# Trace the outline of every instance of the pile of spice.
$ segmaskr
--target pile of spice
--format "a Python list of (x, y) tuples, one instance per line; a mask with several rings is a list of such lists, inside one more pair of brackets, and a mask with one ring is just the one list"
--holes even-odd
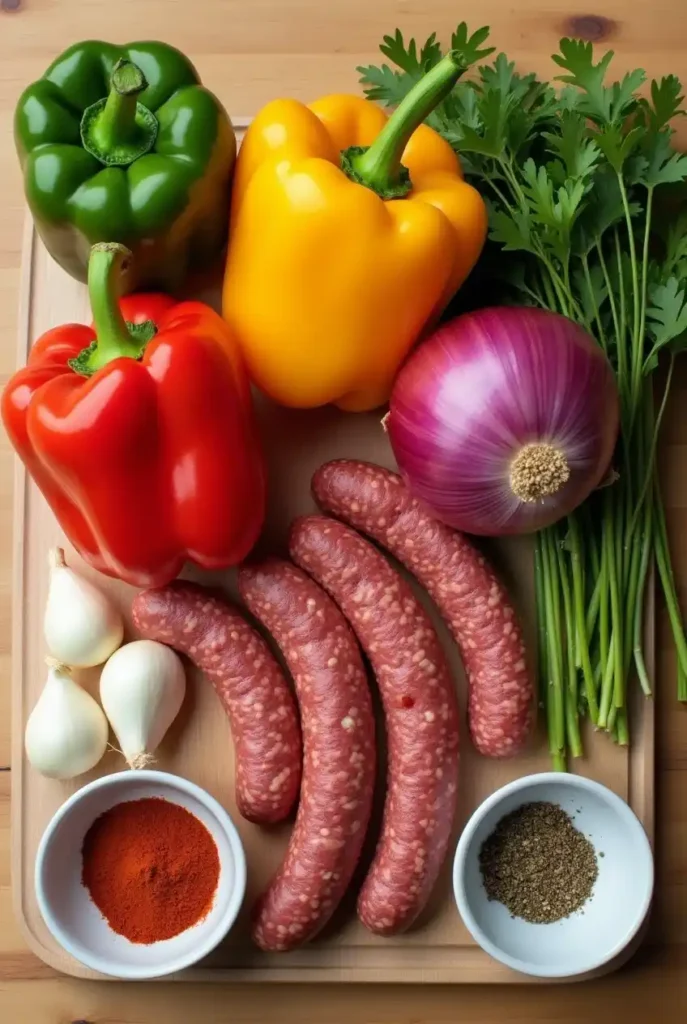
[(479, 859), (483, 882), (489, 899), (502, 902), (513, 915), (531, 923), (551, 923), (565, 918), (582, 907), (591, 895), (599, 871), (593, 845), (574, 825), (569, 815), (559, 806), (549, 802), (536, 802), (523, 805), (503, 818), (481, 847)]
[(184, 808), (161, 798), (145, 798), (116, 805), (96, 819), (85, 836), (82, 852), (82, 881), (93, 901), (114, 931), (135, 943), (148, 944), (171, 938), (200, 921), (211, 909), (220, 873), (219, 857), (215, 842), (205, 825)]

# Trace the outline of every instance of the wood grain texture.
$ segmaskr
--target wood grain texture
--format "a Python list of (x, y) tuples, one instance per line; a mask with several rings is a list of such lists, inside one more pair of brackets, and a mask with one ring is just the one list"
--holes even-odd
[[(11, 141), (12, 110), (21, 89), (62, 48), (80, 37), (128, 38), (162, 37), (183, 47), (197, 63), (205, 79), (233, 112), (250, 114), (275, 95), (288, 94), (307, 99), (325, 92), (356, 89), (355, 65), (376, 60), (380, 35), (399, 26), (406, 32), (447, 34), (459, 18), (492, 25), (494, 41), (527, 68), (550, 73), (549, 56), (562, 33), (576, 31), (616, 49), (618, 70), (641, 65), (654, 75), (672, 71), (687, 79), (687, 29), (682, 0), (658, 0), (652, 6), (620, 0), (600, 0), (584, 8), (565, 0), (482, 1), (456, 7), (454, 0), (326, 0), (117, 0), (25, 0), (13, 11), (5, 0), (0, 9), (0, 381), (13, 369), (23, 209), (19, 176)], [(9, 785), (7, 772), (0, 772), (0, 1017), (16, 1024), (51, 1024), (83, 1021), (131, 1024), (232, 1021), (249, 1024), (270, 1020), (392, 1024), (440, 1024), (526, 1020), (535, 1024), (604, 1020), (613, 1010), (630, 1022), (655, 1015), (657, 1001), (669, 1006), (676, 1021), (687, 1014), (687, 801), (687, 710), (674, 706), (675, 676), (668, 626), (661, 612), (658, 635), (657, 835), (658, 891), (649, 944), (626, 970), (601, 981), (548, 988), (385, 988), (294, 986), (282, 989), (220, 987), (79, 983), (58, 977), (27, 951), (11, 911), (9, 892)], [(687, 602), (687, 536), (681, 529), (687, 504), (684, 468), (687, 451), (687, 366), (682, 366), (661, 453), (671, 536), (682, 600)], [(0, 447), (0, 669), (4, 683), (0, 690), (0, 769), (9, 767), (9, 685), (10, 653), (12, 458), (4, 438)]]

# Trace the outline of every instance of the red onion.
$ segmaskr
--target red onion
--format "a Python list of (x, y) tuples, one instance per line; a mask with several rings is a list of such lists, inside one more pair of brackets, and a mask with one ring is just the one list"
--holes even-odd
[(490, 308), (459, 317), (441, 327), (409, 357), (395, 383), (386, 424), (396, 460), (411, 491), (443, 522), (468, 533), (493, 536), (536, 531), (572, 512), (600, 482), (609, 467), (618, 433), (619, 403), (614, 373), (602, 349), (582, 328), (562, 316), (535, 308)]

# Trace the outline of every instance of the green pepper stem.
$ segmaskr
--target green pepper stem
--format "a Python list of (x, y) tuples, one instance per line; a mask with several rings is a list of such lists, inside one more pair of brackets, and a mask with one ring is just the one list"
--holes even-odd
[(342, 154), (342, 165), (347, 174), (358, 183), (366, 186), (385, 198), (395, 198), (407, 193), (412, 187), (407, 170), (401, 163), (403, 152), (412, 134), (443, 99), (450, 93), (458, 79), (466, 70), (459, 51), (452, 50), (444, 58), (425, 74), (398, 106), (372, 145), (367, 148), (353, 147)]
[(84, 113), (81, 124), (81, 136), (84, 147), (105, 165), (126, 166), (151, 149), (157, 137), (158, 123), (153, 113), (136, 99), (147, 87), (148, 83), (141, 69), (130, 60), (122, 59), (117, 62), (112, 71), (108, 96), (89, 106)]
[(141, 70), (130, 61), (120, 60), (114, 67), (111, 78), (111, 88), (97, 126), (97, 134), (104, 148), (111, 148), (117, 144), (131, 141), (137, 133), (136, 117), (137, 97), (148, 85)]
[(88, 369), (93, 373), (116, 358), (127, 357), (136, 359), (140, 356), (141, 344), (133, 338), (119, 307), (119, 298), (122, 274), (131, 255), (127, 248), (117, 243), (98, 243), (91, 248), (88, 272), (88, 290), (98, 343), (88, 357)]

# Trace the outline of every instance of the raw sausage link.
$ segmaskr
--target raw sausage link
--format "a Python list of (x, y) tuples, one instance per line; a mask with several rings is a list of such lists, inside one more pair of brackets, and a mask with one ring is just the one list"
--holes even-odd
[(534, 721), (534, 680), (528, 665), (523, 636), (506, 591), (485, 559), (464, 536), (437, 521), (413, 498), (398, 475), (378, 466), (351, 460), (339, 460), (322, 465), (313, 478), (313, 493), (320, 507), (369, 535), (386, 548), (416, 576), (438, 606), (458, 645), (468, 680), (468, 723), (473, 744), (481, 754), (495, 758), (508, 757), (520, 752), (530, 737)]
[(253, 935), (258, 945), (264, 950), (287, 950), (308, 941), (325, 925), (345, 892), (359, 858), (370, 815), (375, 773), (375, 730), (370, 693), (358, 643), (339, 609), (315, 582), (289, 562), (271, 559), (256, 567), (243, 567), (239, 572), (239, 591), (247, 606), (274, 636), (292, 674), (300, 707), (304, 747), (303, 781), (296, 823), (282, 867), (257, 905)]
[(293, 524), (289, 547), (292, 557), (328, 591), (350, 621), (375, 670), (384, 708), (388, 743), (388, 780), (381, 835), (373, 862), (358, 899), (358, 914), (364, 925), (377, 934), (390, 935), (406, 929), (420, 913), (429, 898), (450, 841), (456, 803), (458, 767), (458, 713), (455, 690), (443, 651), (430, 620), (407, 584), (370, 543), (336, 520), (312, 515)]
[(237, 809), (245, 819), (262, 824), (277, 822), (287, 817), (298, 796), (301, 774), (301, 737), (295, 701), (280, 667), (263, 640), (238, 611), (200, 586), (185, 582), (174, 582), (168, 586), (144, 591), (135, 596), (132, 609), (134, 625), (143, 637), (164, 643), (187, 655), (212, 682), (229, 718), (235, 747)]

